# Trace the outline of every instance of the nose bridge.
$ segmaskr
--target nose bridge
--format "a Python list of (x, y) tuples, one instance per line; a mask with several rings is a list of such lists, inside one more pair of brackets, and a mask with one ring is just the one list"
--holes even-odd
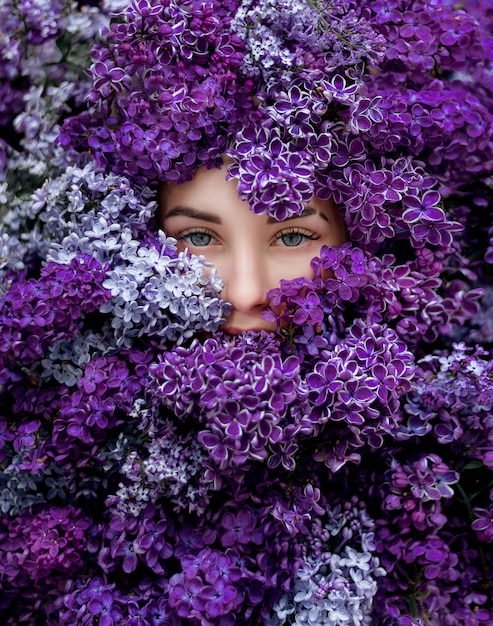
[(268, 269), (263, 257), (259, 250), (243, 241), (232, 250), (228, 260), (228, 265), (225, 269), (223, 278), (224, 282), (225, 299), (232, 303), (234, 308), (240, 311), (246, 311), (267, 301), (266, 294), (269, 289)]

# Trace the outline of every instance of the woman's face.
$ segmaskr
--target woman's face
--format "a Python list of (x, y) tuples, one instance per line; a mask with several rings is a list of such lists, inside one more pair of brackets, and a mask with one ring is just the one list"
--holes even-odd
[(160, 195), (160, 227), (169, 235), (177, 239), (179, 249), (202, 255), (214, 265), (224, 284), (222, 297), (233, 305), (233, 309), (221, 330), (230, 334), (236, 334), (248, 330), (276, 330), (275, 323), (264, 320), (261, 313), (268, 307), (267, 291), (279, 286), (280, 280), (314, 276), (310, 261), (318, 255), (322, 245), (337, 246), (346, 241), (346, 231), (343, 219), (332, 202), (313, 197), (302, 215), (279, 222), (266, 215), (256, 215), (249, 208), (247, 203), (238, 197), (236, 180), (226, 181), (227, 165), (219, 169), (200, 168), (192, 180), (182, 185), (170, 184), (162, 188)]

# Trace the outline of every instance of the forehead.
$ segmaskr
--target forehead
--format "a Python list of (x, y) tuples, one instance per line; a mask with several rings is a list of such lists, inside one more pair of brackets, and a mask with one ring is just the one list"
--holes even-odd
[(198, 208), (219, 209), (223, 206), (244, 202), (238, 196), (236, 179), (226, 180), (227, 170), (225, 163), (221, 168), (208, 169), (204, 167), (199, 168), (191, 180), (181, 184), (171, 183), (161, 185), (158, 195), (160, 213), (162, 217), (166, 217), (168, 212), (176, 205), (192, 206)]
[[(234, 220), (239, 212), (243, 213), (247, 212), (259, 222), (266, 224), (274, 224), (279, 222), (275, 219), (264, 214), (258, 215), (252, 213), (247, 202), (239, 197), (237, 187), (238, 183), (236, 179), (227, 180), (228, 162), (224, 162), (220, 168), (208, 168), (204, 166), (198, 169), (191, 180), (180, 184), (175, 183), (163, 184), (159, 191), (159, 213), (160, 221), (176, 215), (200, 219), (196, 211), (208, 212), (209, 217), (206, 221), (213, 223)], [(342, 225), (344, 221), (332, 199), (322, 200), (314, 196), (306, 206), (301, 216), (293, 216), (290, 221), (299, 217), (307, 218), (313, 215), (317, 215), (333, 224)], [(215, 214), (219, 219), (213, 219)]]

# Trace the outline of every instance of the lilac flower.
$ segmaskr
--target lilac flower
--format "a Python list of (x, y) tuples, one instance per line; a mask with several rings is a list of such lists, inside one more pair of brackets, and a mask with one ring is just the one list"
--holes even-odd
[(491, 543), (493, 540), (493, 515), (491, 509), (486, 509), (478, 507), (473, 510), (475, 518), (471, 526), (478, 534), (481, 540), (487, 543)]
[[(479, 300), (490, 281), (490, 220), (492, 141), (491, 6), (482, 0), (460, 7), (452, 2), (250, 0), (150, 2), (54, 3), (45, 11), (38, 0), (7, 1), (0, 8), (0, 218), (0, 559), (2, 563), (1, 623), (86, 624), (258, 624), (485, 624), (489, 621), (491, 564), (492, 375), (489, 295)], [(313, 277), (284, 281), (270, 293), (265, 318), (277, 324), (277, 332), (229, 336), (215, 332), (228, 312), (216, 273), (199, 258), (177, 253), (176, 242), (156, 230), (156, 184), (188, 181), (200, 165), (219, 166), (227, 153), (229, 173), (252, 210), (281, 220), (298, 215), (313, 198), (335, 201), (346, 223), (350, 244), (322, 250), (312, 262)]]
[(434, 191), (426, 191), (421, 200), (412, 196), (407, 196), (405, 199), (405, 204), (410, 208), (403, 212), (402, 219), (408, 222), (415, 222), (422, 219), (435, 222), (436, 221), (443, 221), (445, 216), (443, 210), (436, 206), (440, 199), (438, 192)]
[(346, 79), (342, 76), (337, 74), (324, 84), (324, 96), (330, 101), (333, 99), (343, 102), (351, 101), (354, 96), (358, 91), (359, 87), (356, 83), (351, 84), (347, 84)]
[(221, 539), (222, 546), (228, 547), (238, 543), (242, 544), (247, 543), (252, 540), (255, 541), (255, 538), (252, 539), (252, 532), (255, 527), (255, 519), (251, 512), (247, 510), (243, 510), (238, 512), (236, 516), (232, 512), (227, 512), (222, 516), (221, 524), (225, 531)]
[(87, 607), (90, 613), (95, 616), (99, 616), (99, 620), (102, 626), (113, 626), (121, 617), (121, 612), (118, 606), (114, 606), (114, 597), (110, 590), (104, 590), (99, 596), (95, 596), (88, 602)]
[(294, 297), (293, 302), (300, 305), (293, 317), (293, 323), (299, 325), (305, 323), (308, 319), (312, 325), (319, 323), (323, 320), (323, 312), (319, 305), (320, 305), (320, 300), (317, 294), (311, 291), (305, 298), (299, 297), (298, 298)]

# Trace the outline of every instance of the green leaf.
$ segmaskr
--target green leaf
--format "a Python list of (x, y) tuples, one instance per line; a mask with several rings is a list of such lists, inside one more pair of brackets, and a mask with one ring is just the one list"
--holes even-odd
[(468, 470), (477, 469), (483, 467), (484, 465), (482, 461), (478, 459), (476, 459), (469, 461), (463, 468), (463, 470)]
[(71, 48), (72, 42), (72, 34), (67, 31), (63, 31), (61, 35), (56, 39), (56, 45), (62, 54), (64, 58), (66, 58)]

